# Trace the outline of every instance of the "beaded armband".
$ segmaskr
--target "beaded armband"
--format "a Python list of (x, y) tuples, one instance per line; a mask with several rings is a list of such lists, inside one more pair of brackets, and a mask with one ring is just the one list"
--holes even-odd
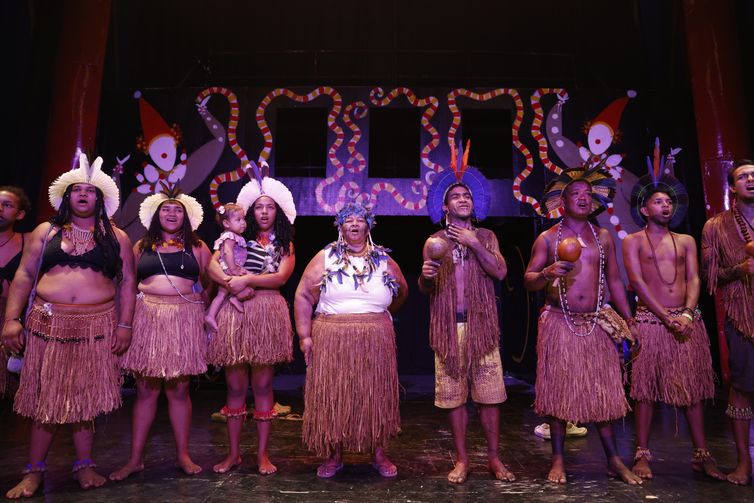
[(731, 404), (728, 404), (725, 414), (732, 419), (737, 420), (751, 420), (753, 415), (751, 407), (739, 408)]

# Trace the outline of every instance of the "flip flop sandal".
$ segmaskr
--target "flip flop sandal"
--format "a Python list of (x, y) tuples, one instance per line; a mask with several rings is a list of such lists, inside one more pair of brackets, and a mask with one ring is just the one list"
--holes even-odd
[(398, 473), (398, 468), (394, 465), (387, 466), (385, 465), (381, 465), (375, 462), (374, 461), (371, 465), (381, 476), (387, 478), (391, 478), (396, 477)]
[(344, 465), (342, 462), (336, 466), (328, 466), (324, 464), (318, 466), (317, 471), (317, 476), (320, 478), (326, 479), (334, 477), (337, 473), (343, 469)]

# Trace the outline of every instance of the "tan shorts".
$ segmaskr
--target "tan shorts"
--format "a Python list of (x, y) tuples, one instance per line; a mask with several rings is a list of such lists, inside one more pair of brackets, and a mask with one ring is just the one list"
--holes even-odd
[[(435, 406), (445, 409), (452, 409), (463, 405), (467, 402), (470, 386), (473, 402), (481, 404), (496, 404), (504, 402), (507, 398), (503, 377), (503, 371), (499, 349), (496, 348), (472, 363), (471, 368), (462, 368), (462, 375), (457, 380), (449, 376), (441, 359), (435, 353)], [(456, 327), (460, 352), (460, 359), (462, 363), (466, 360), (465, 355), (466, 323), (457, 323)]]

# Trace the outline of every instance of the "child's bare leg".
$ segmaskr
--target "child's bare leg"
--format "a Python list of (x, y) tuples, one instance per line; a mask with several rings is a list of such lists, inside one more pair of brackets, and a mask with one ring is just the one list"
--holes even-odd
[(229, 299), (230, 304), (237, 310), (242, 313), (244, 309), (243, 307), (243, 303), (235, 296), (230, 296)]
[(217, 331), (218, 327), (217, 322), (217, 315), (219, 310), (229, 293), (226, 288), (220, 287), (217, 294), (213, 300), (204, 318), (205, 325), (213, 331)]

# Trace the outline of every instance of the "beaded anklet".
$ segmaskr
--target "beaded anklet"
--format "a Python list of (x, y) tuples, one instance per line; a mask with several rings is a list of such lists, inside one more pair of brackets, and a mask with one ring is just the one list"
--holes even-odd
[(39, 462), (27, 464), (22, 472), (22, 475), (26, 475), (32, 473), (43, 473), (47, 471), (47, 467), (45, 461), (39, 461)]
[(88, 468), (94, 468), (98, 466), (92, 460), (87, 458), (82, 460), (76, 460), (72, 467), (72, 473), (76, 473), (81, 470)]
[(716, 460), (711, 454), (709, 450), (705, 448), (694, 448), (693, 452), (693, 456), (691, 460), (692, 463), (702, 464), (708, 461), (711, 461), (716, 464)]
[(643, 458), (644, 459), (649, 462), (653, 460), (652, 452), (647, 448), (637, 446), (636, 451), (634, 457), (635, 462)]
[(261, 412), (255, 409), (252, 416), (255, 421), (262, 422), (266, 422), (271, 421), (277, 417), (277, 412), (273, 409), (269, 410), (271, 411)]
[(246, 403), (240, 407), (236, 409), (231, 409), (226, 405), (221, 409), (220, 414), (228, 418), (232, 418), (245, 417), (247, 414), (247, 410)]

